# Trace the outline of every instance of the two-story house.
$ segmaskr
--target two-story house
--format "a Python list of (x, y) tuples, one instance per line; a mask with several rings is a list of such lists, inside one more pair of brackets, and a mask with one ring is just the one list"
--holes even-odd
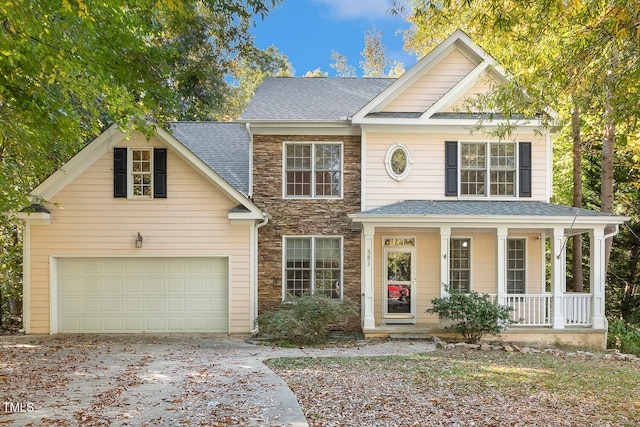
[[(606, 331), (604, 301), (606, 228), (623, 223), (624, 217), (551, 204), (552, 136), (536, 117), (521, 121), (509, 138), (495, 138), (490, 131), (504, 122), (499, 116), (485, 121), (483, 131), (475, 130), (479, 114), (465, 113), (464, 101), (506, 79), (499, 65), (459, 30), (398, 79), (266, 78), (237, 123), (177, 123), (148, 140), (109, 129), (33, 192), (50, 203), (22, 216), (25, 220), (25, 326), (30, 333), (83, 332), (153, 332), (182, 331), (250, 333), (257, 313), (273, 309), (288, 296), (318, 294), (337, 299), (348, 297), (361, 303), (361, 328), (368, 337), (398, 332), (440, 332), (438, 317), (426, 313), (433, 298), (444, 296), (449, 289), (487, 293), (514, 309), (512, 316), (519, 323), (503, 334), (504, 340), (545, 343), (564, 342), (602, 348)], [(590, 293), (566, 293), (566, 239), (577, 233), (588, 235), (590, 242)]]

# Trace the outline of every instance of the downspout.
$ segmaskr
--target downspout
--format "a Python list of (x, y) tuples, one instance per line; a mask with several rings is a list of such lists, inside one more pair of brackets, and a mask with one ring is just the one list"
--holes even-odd
[(254, 243), (252, 247), (254, 251), (253, 260), (253, 282), (252, 291), (253, 295), (252, 302), (251, 325), (251, 333), (257, 333), (257, 326), (255, 326), (255, 320), (257, 319), (258, 311), (257, 305), (258, 297), (258, 267), (259, 229), (268, 224), (271, 215), (266, 212), (262, 212), (263, 220), (254, 226)]
[(619, 233), (619, 224), (616, 224), (615, 226), (615, 230), (612, 232), (603, 236), (604, 240), (608, 239), (613, 237)]
[[(615, 230), (612, 232), (603, 236), (603, 239), (606, 243), (606, 240), (613, 237), (619, 233), (619, 224), (615, 224)], [(604, 319), (604, 324), (605, 336), (604, 338), (605, 348), (608, 341), (608, 320), (605, 314)], [(606, 265), (605, 267), (605, 271), (608, 269)], [(606, 283), (606, 273), (604, 279)]]

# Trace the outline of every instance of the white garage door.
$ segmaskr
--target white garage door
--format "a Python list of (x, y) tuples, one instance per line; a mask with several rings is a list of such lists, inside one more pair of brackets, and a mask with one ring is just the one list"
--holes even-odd
[(229, 303), (228, 280), (228, 258), (59, 258), (57, 264), (58, 333), (181, 332), (228, 332)]

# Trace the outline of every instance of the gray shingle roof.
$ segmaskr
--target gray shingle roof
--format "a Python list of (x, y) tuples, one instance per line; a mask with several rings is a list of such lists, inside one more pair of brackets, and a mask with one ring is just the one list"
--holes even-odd
[(249, 135), (244, 125), (238, 123), (216, 122), (176, 122), (171, 124), (171, 131), (173, 136), (188, 149), (197, 156), (228, 183), (245, 195), (249, 195), (249, 152), (250, 144)]
[(240, 120), (245, 121), (326, 121), (343, 120), (352, 116), (396, 80), (389, 78), (316, 78), (294, 77), (267, 77), (257, 90), (251, 101), (242, 114)]
[(577, 215), (584, 217), (605, 217), (614, 215), (602, 212), (559, 205), (537, 201), (472, 201), (450, 200), (439, 201), (427, 200), (407, 200), (361, 212), (354, 216), (372, 215), (389, 216), (397, 215), (414, 216), (514, 216), (567, 217), (573, 217)]

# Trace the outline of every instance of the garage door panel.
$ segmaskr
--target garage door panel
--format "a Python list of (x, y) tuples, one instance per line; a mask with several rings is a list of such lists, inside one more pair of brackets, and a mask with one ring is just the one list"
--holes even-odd
[(140, 277), (136, 279), (124, 279), (125, 286), (124, 293), (127, 294), (137, 293), (141, 294), (145, 291), (144, 290), (143, 286), (144, 284)]
[(182, 312), (186, 311), (187, 307), (186, 306), (185, 298), (181, 297), (173, 297), (168, 300), (168, 312)]
[(210, 300), (210, 310), (214, 312), (219, 312), (227, 307), (228, 307), (228, 300), (220, 298), (213, 298), (211, 299)]
[(165, 317), (147, 316), (144, 320), (146, 324), (145, 329), (150, 332), (162, 332), (167, 331), (166, 321)]
[(228, 258), (63, 258), (57, 260), (58, 326), (60, 332), (228, 332)]
[(203, 313), (207, 311), (207, 309), (206, 300), (204, 300), (200, 298), (188, 298), (188, 310), (193, 313), (196, 312), (201, 312)]
[(104, 284), (104, 292), (108, 294), (121, 295), (124, 290), (124, 284), (122, 279), (109, 278), (105, 278), (103, 282)]
[(144, 309), (144, 299), (141, 297), (136, 297), (134, 298), (127, 298), (125, 309), (124, 311), (128, 313), (141, 313)]
[(123, 319), (120, 317), (113, 317), (108, 316), (104, 317), (104, 323), (103, 328), (109, 330), (119, 330), (123, 329)]
[(183, 276), (187, 274), (186, 264), (188, 261), (184, 259), (180, 259), (165, 266), (166, 270), (166, 274), (172, 276)]
[(205, 279), (190, 279), (188, 282), (187, 289), (188, 287), (187, 292), (190, 293), (202, 293), (206, 292), (207, 282)]
[(78, 309), (74, 311), (77, 314), (83, 314), (81, 313), (89, 314), (100, 313), (104, 311), (104, 306), (102, 298), (90, 297), (84, 297), (79, 300)]
[(122, 298), (118, 297), (107, 297), (103, 299), (104, 307), (104, 312), (108, 313), (112, 312), (119, 313), (123, 311), (123, 303)]
[(140, 316), (127, 316), (125, 319), (125, 332), (132, 332), (145, 331), (144, 325), (146, 317)]
[(86, 330), (86, 332), (100, 332), (102, 329), (102, 318), (100, 318), (93, 316), (83, 316), (82, 319), (82, 325)]
[(147, 312), (165, 312), (166, 310), (166, 302), (165, 298), (161, 297), (149, 297), (146, 299), (147, 307)]
[(165, 281), (161, 278), (150, 278), (146, 280), (146, 290), (147, 294), (154, 294), (158, 293), (163, 294), (166, 292)]
[(174, 278), (171, 279), (168, 279), (168, 292), (174, 294), (183, 294), (188, 291), (187, 290), (185, 282), (185, 280), (181, 278), (180, 279)]

